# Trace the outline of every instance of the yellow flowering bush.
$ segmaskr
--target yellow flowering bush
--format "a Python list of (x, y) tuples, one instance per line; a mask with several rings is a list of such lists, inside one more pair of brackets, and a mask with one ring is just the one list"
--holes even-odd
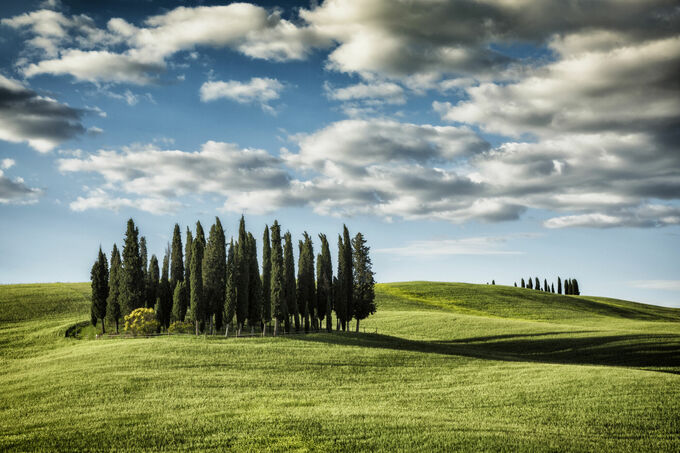
[(184, 333), (193, 334), (195, 330), (194, 324), (190, 322), (185, 322), (177, 321), (169, 325), (168, 331), (170, 333)]
[(157, 332), (160, 325), (155, 316), (154, 310), (150, 308), (139, 308), (132, 311), (129, 315), (125, 316), (125, 331), (130, 332), (133, 336), (153, 334)]

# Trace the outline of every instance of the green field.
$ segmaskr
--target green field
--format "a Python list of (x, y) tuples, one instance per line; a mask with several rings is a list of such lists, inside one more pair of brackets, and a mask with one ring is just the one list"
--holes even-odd
[(0, 451), (111, 450), (157, 451), (166, 450), (300, 451), (403, 450), (438, 451), (523, 450), (680, 451), (680, 310), (589, 296), (563, 296), (505, 286), (414, 282), (377, 285), (378, 313), (361, 324), (366, 332), (298, 335), (281, 338), (239, 338), (176, 336), (136, 339), (93, 339), (93, 328), (85, 328), (78, 339), (64, 337), (67, 328), (89, 319), (89, 284), (4, 285), (0, 289)]

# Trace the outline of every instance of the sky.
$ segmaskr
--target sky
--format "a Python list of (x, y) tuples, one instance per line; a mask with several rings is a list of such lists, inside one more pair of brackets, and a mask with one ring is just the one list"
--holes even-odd
[(207, 230), (218, 215), (230, 236), (235, 235), (241, 214), (257, 239), (275, 219), (298, 240), (304, 231), (336, 237), (344, 225), (367, 238), (378, 282), (424, 280), (511, 284), (523, 278), (577, 278), (582, 293), (680, 307), (680, 5), (670, 0), (594, 0), (589, 2), (525, 0), (329, 0), (316, 2), (62, 1), (4, 1), (0, 5), (0, 283), (86, 281), (100, 244), (108, 254), (114, 242), (121, 244), (127, 219), (134, 218), (153, 253), (161, 259), (175, 223), (193, 228), (198, 219)]

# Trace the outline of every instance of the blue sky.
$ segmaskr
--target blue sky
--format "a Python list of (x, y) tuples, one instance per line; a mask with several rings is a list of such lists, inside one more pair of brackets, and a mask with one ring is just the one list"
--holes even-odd
[(229, 3), (225, 2), (2, 2), (0, 14), (0, 282), (86, 281), (99, 243), (109, 252), (114, 241), (120, 244), (127, 218), (134, 217), (152, 252), (161, 257), (175, 222), (193, 227), (198, 219), (208, 228), (217, 215), (232, 235), (243, 212), (249, 228), (259, 238), (265, 225), (276, 219), (297, 238), (305, 231), (335, 235), (345, 222), (352, 232), (361, 231), (369, 241), (378, 281), (435, 280), (509, 284), (534, 275), (554, 281), (557, 276), (578, 278), (582, 292), (680, 307), (680, 155), (679, 148), (680, 9), (671, 1), (590, 2), (587, 12), (569, 2), (424, 0), (420, 2), (336, 0), (316, 4), (284, 2)]

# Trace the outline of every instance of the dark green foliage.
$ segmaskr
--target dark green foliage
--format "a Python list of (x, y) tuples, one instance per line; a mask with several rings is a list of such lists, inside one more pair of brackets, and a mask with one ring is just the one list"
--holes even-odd
[(533, 282), (532, 278), (528, 278), (527, 288), (529, 289), (533, 289)]
[(344, 284), (346, 268), (345, 261), (344, 244), (341, 236), (339, 234), (338, 239), (338, 259), (337, 284), (334, 293), (334, 307), (338, 321), (342, 330), (346, 330), (347, 314), (347, 299), (345, 294), (346, 288)]
[(326, 319), (326, 327), (327, 331), (332, 331), (332, 326), (331, 312), (332, 308), (332, 292), (333, 278), (332, 261), (328, 241), (325, 234), (318, 234), (321, 241), (321, 252), (317, 258), (317, 311), (320, 320)]
[(572, 295), (571, 282), (569, 279), (565, 279), (565, 295)]
[(492, 283), (490, 284), (495, 285), (495, 280), (492, 280)]
[(230, 243), (227, 257), (226, 274), (226, 285), (225, 308), (223, 318), (224, 324), (228, 327), (224, 335), (228, 334), (228, 329), (232, 322), (235, 315), (237, 303), (237, 271), (235, 259), (235, 254), (233, 240)]
[(193, 244), (193, 240), (192, 233), (187, 226), (186, 234), (185, 249), (185, 261), (184, 265), (185, 273), (185, 279), (187, 299), (185, 304), (188, 310), (190, 303), (191, 280), (190, 275), (191, 277), (191, 256)]
[(186, 285), (184, 281), (180, 280), (175, 287), (173, 295), (173, 302), (171, 318), (171, 322), (183, 322), (186, 314), (186, 302), (187, 298), (186, 291)]
[(135, 227), (133, 219), (129, 219), (127, 225), (122, 257), (122, 282), (120, 296), (121, 316), (126, 316), (133, 310), (144, 306), (144, 277), (140, 255), (138, 235), (140, 231)]
[(265, 324), (270, 322), (272, 317), (271, 290), (271, 250), (269, 232), (268, 226), (265, 226), (263, 237), (262, 277), (262, 319)]
[(240, 221), (238, 241), (236, 245), (236, 260), (237, 272), (236, 276), (237, 286), (237, 300), (236, 315), (239, 334), (248, 316), (249, 300), (249, 285), (250, 279), (249, 275), (250, 265), (250, 260), (248, 246), (248, 238), (245, 226), (244, 216), (242, 216)]
[(167, 328), (170, 324), (172, 312), (173, 294), (169, 278), (169, 271), (170, 251), (168, 247), (164, 256), (161, 276), (158, 288), (158, 292), (157, 303), (155, 308), (156, 314), (156, 319), (158, 320), (161, 327)]
[(544, 279), (544, 283), (543, 287), (544, 291), (549, 292), (550, 290), (550, 289), (548, 285), (547, 279)]
[[(288, 316), (293, 318), (296, 331), (299, 331), (300, 327), (299, 308), (297, 301), (297, 294), (296, 288), (297, 284), (295, 276), (295, 267), (291, 236), (290, 232), (286, 232), (284, 236), (284, 256), (283, 260), (284, 276), (284, 295), (288, 312)], [(287, 330), (290, 328), (287, 324)]]
[(91, 317), (94, 325), (96, 326), (97, 319), (101, 319), (102, 329), (102, 333), (105, 333), (104, 320), (106, 316), (107, 300), (109, 292), (109, 270), (106, 256), (99, 247), (98, 257), (91, 270)]
[(354, 316), (357, 321), (356, 326), (356, 331), (359, 332), (359, 321), (375, 313), (376, 309), (374, 288), (375, 284), (374, 274), (372, 270), (372, 263), (369, 254), (370, 249), (366, 244), (366, 242), (361, 233), (357, 233), (352, 242), (353, 254), (353, 310)]
[(111, 263), (109, 277), (109, 294), (107, 298), (107, 302), (106, 315), (109, 322), (114, 322), (116, 327), (116, 333), (118, 333), (119, 322), (121, 317), (120, 298), (120, 290), (122, 282), (122, 269), (121, 258), (116, 244), (114, 244), (111, 256)]
[(249, 278), (248, 289), (249, 293), (248, 300), (248, 323), (252, 331), (256, 325), (259, 327), (262, 321), (262, 285), (259, 272), (259, 266), (257, 256), (257, 250), (256, 241), (252, 234), (249, 232), (247, 237), (248, 243), (248, 257), (249, 267), (248, 274)]
[(347, 227), (343, 223), (343, 248), (345, 268), (343, 274), (343, 294), (346, 299), (347, 315), (346, 317), (347, 329), (349, 329), (349, 323), (354, 315), (353, 310), (353, 257), (352, 246), (349, 233)]
[(304, 241), (299, 241), (299, 258), (298, 262), (297, 295), (297, 302), (299, 311), (304, 322), (305, 331), (309, 331), (312, 328), (317, 328), (316, 317), (316, 303), (314, 273), (314, 261), (313, 246), (311, 238), (307, 232), (304, 232)]
[(561, 279), (559, 276), (558, 279), (557, 284), (558, 282), (557, 290), (557, 294), (562, 294), (562, 284)]
[(554, 283), (551, 284), (551, 288), (550, 292), (552, 293), (555, 293)]
[(151, 301), (155, 301), (159, 296), (160, 273), (158, 260), (156, 256), (153, 254), (149, 262), (149, 266), (148, 271), (146, 275), (146, 297), (147, 305)]
[(522, 277), (521, 282), (521, 287), (524, 288), (526, 287), (525, 282), (525, 281)]
[(190, 296), (189, 319), (194, 322), (197, 336), (201, 323), (205, 320), (206, 314), (206, 310), (203, 292), (202, 263), (204, 252), (204, 239), (202, 236), (202, 228), (200, 222), (197, 222), (197, 232), (196, 239), (192, 241), (192, 245), (190, 269)]
[(143, 297), (144, 301), (144, 307), (149, 308), (153, 308), (155, 302), (155, 298), (150, 300), (148, 298), (149, 293), (148, 268), (147, 270), (148, 263), (148, 259), (146, 239), (143, 235), (139, 242), (139, 247), (140, 259), (142, 270), (144, 286), (144, 293)]
[(174, 294), (177, 283), (181, 281), (184, 281), (185, 275), (183, 260), (183, 256), (181, 235), (180, 226), (175, 223), (173, 234), (171, 253), (170, 276), (170, 286)]
[(271, 228), (271, 285), (270, 294), (273, 311), (273, 315), (275, 320), (274, 335), (278, 335), (278, 327), (280, 323), (288, 320), (288, 313), (285, 295), (284, 268), (283, 261), (283, 252), (281, 242), (280, 227), (277, 221), (275, 221)]
[(535, 276), (535, 282), (534, 289), (539, 291), (541, 290), (540, 281), (537, 276), (536, 278)]
[(573, 278), (572, 283), (572, 294), (576, 295), (580, 295), (580, 292), (577, 280)]
[(517, 283), (515, 281), (514, 283), (514, 287), (517, 287)]
[(225, 235), (220, 220), (216, 217), (215, 224), (212, 225), (206, 247), (202, 264), (203, 288), (203, 294), (205, 302), (206, 311), (206, 315), (212, 327), (214, 319), (215, 328), (221, 329), (222, 325), (226, 286), (226, 245)]

